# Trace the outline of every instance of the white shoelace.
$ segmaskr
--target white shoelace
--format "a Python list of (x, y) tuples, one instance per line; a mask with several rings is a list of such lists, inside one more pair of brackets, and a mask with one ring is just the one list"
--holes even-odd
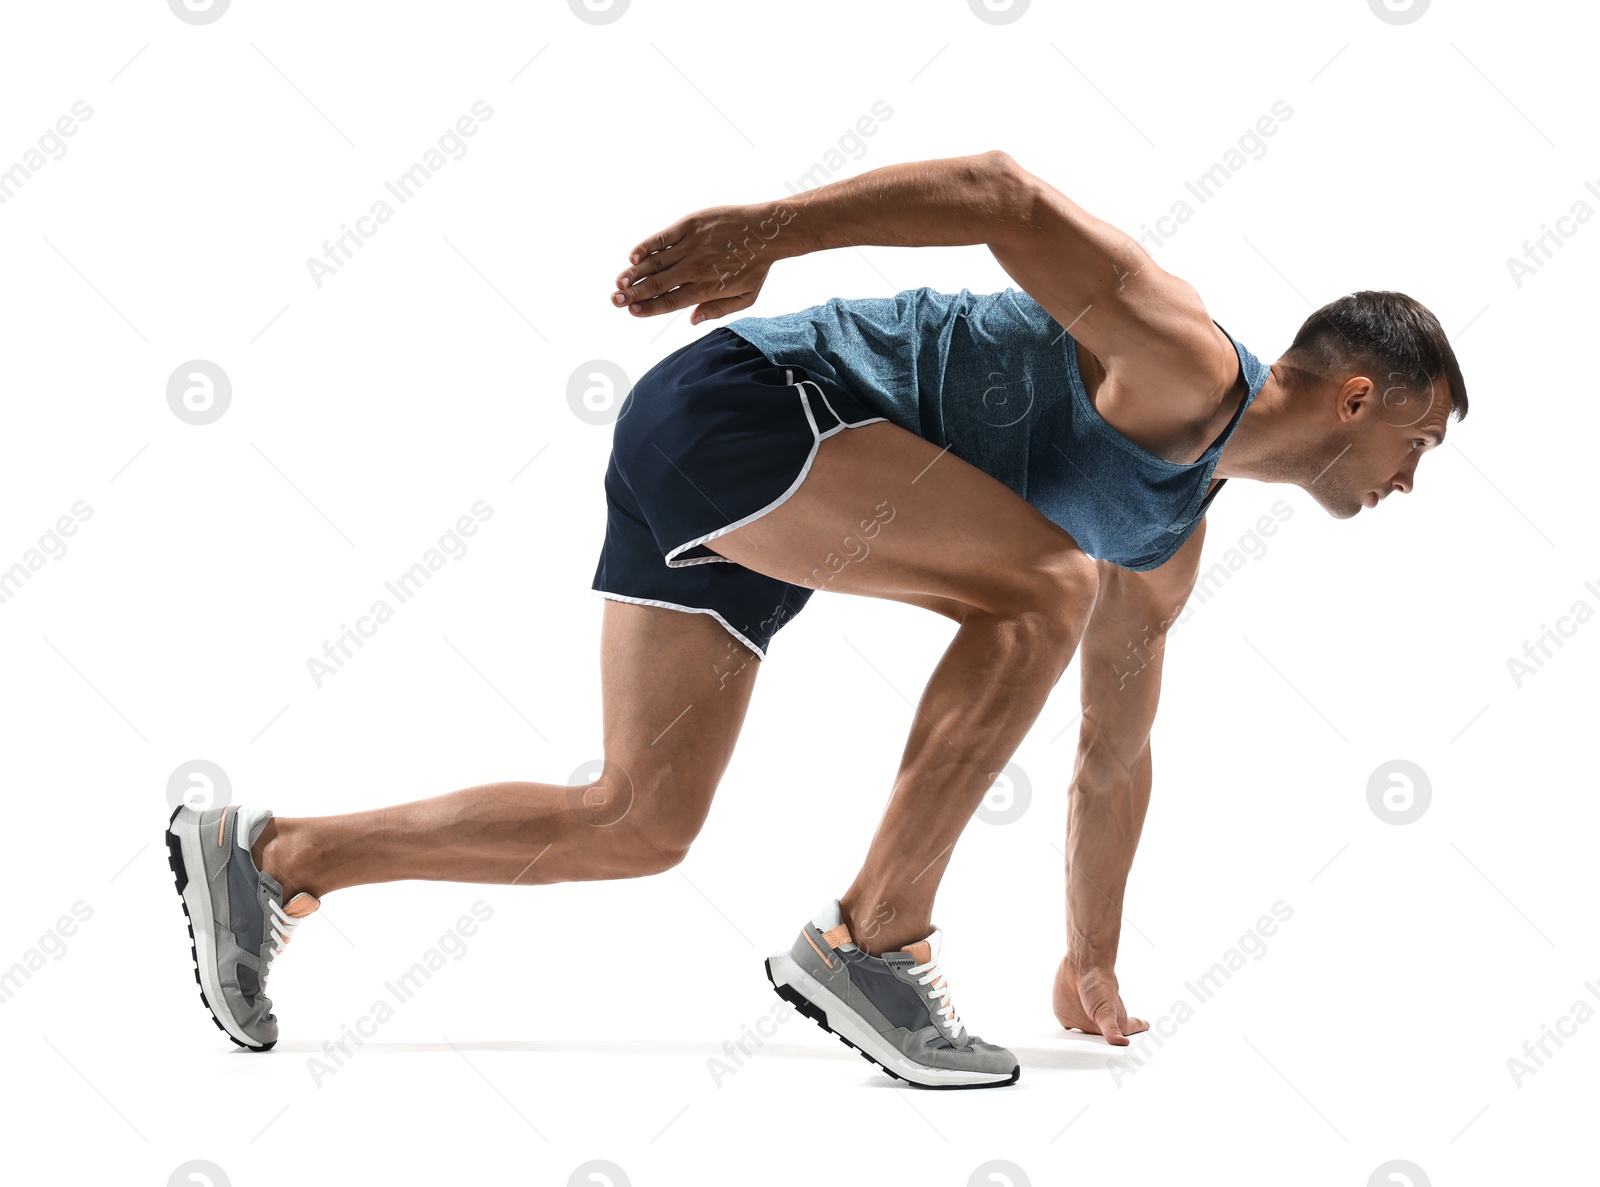
[(275, 957), (281, 953), (292, 937), (294, 931), (303, 920), (286, 915), (277, 901), (268, 899), (271, 914), (269, 919), (270, 933), (276, 944), (271, 953)]
[(933, 985), (926, 996), (937, 1001), (940, 1008), (936, 1011), (941, 1018), (950, 1038), (957, 1042), (965, 1032), (964, 1022), (956, 1015), (950, 1000), (950, 990), (938, 962), (935, 958), (924, 964), (914, 965), (907, 970), (910, 974), (919, 975), (919, 985)]

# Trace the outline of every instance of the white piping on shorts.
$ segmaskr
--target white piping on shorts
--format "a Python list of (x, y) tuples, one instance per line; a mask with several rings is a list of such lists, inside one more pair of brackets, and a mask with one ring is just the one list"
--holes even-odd
[(627, 596), (591, 588), (590, 592), (605, 598), (629, 603), (654, 606), (687, 612), (709, 614), (714, 618), (732, 635), (764, 661), (766, 657), (765, 652), (732, 626), (715, 610), (681, 605), (664, 601)]
[[(887, 417), (878, 416), (855, 422), (845, 422), (833, 407), (819, 385), (813, 380), (793, 381), (793, 370), (785, 367), (786, 381), (796, 389), (814, 438), (810, 451), (800, 472), (791, 485), (776, 500), (735, 522), (701, 537), (676, 546), (666, 553), (665, 562), (669, 567), (685, 567), (689, 565), (729, 560), (720, 556), (675, 560), (678, 554), (737, 530), (775, 509), (789, 499), (798, 489), (810, 470), (819, 449), (821, 441), (847, 428), (854, 428), (881, 421), (888, 421)], [(839, 423), (826, 432), (820, 432), (805, 389), (807, 383), (814, 387), (825, 405)]]

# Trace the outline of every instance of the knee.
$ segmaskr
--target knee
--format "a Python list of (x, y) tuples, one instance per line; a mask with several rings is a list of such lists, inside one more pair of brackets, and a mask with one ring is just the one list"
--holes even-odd
[(686, 859), (694, 839), (693, 834), (686, 831), (659, 827), (643, 820), (628, 821), (619, 822), (616, 838), (627, 869), (627, 876), (643, 877), (666, 872), (678, 866)]
[(1093, 604), (1098, 592), (1099, 574), (1096, 561), (1079, 548), (1057, 550), (1042, 559), (1036, 565), (1058, 602), (1072, 606), (1075, 612), (1086, 614)]
[(1033, 562), (1021, 576), (1013, 617), (1027, 645), (1041, 654), (1053, 656), (1064, 670), (1074, 654), (1098, 594), (1098, 572), (1095, 561), (1080, 549), (1056, 551)]
[(591, 784), (590, 795), (605, 802), (604, 811), (587, 813), (583, 823), (603, 835), (611, 877), (642, 877), (665, 872), (683, 863), (704, 821), (709, 795), (701, 796), (669, 776), (640, 789), (636, 784), (625, 804), (613, 789)]

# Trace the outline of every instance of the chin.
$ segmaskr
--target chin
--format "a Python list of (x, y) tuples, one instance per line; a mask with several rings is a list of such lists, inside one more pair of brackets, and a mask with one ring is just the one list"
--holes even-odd
[(1359, 498), (1354, 502), (1329, 502), (1319, 491), (1309, 496), (1317, 501), (1317, 505), (1337, 520), (1346, 520), (1363, 508)]
[(1341, 502), (1336, 505), (1322, 500), (1318, 500), (1331, 517), (1342, 520), (1355, 517), (1364, 508), (1364, 504), (1359, 499), (1349, 502)]

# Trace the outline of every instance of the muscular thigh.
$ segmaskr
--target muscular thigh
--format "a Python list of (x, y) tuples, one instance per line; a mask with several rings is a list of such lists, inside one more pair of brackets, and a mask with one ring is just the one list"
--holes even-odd
[(969, 608), (1003, 614), (1038, 585), (1039, 578), (1092, 565), (1069, 534), (1006, 486), (950, 452), (892, 423), (881, 422), (839, 432), (823, 441), (800, 488), (779, 507), (708, 546), (740, 565), (796, 585), (910, 602), (958, 618)]
[(704, 821), (713, 795), (729, 761), (746, 714), (760, 660), (736, 643), (712, 616), (607, 599), (604, 608), (601, 645), (605, 767), (595, 801), (587, 806), (595, 824), (623, 821), (646, 826), (666, 843), (678, 838), (685, 846)]

